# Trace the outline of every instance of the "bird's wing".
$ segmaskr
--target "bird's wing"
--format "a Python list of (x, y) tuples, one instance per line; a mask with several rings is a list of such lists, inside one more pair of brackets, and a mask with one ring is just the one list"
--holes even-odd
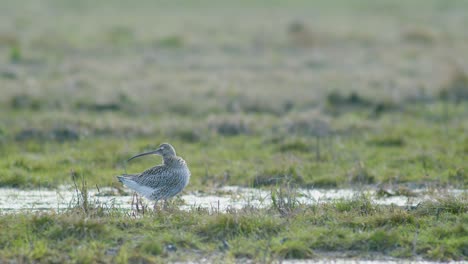
[(156, 166), (146, 170), (133, 178), (134, 181), (139, 183), (143, 185), (150, 186), (153, 188), (157, 188), (165, 184), (169, 181), (171, 180), (172, 173), (168, 170), (167, 166), (163, 165), (159, 165), (157, 166)]
[(141, 174), (123, 174), (119, 176), (116, 176), (119, 180), (123, 178), (132, 179), (139, 176)]

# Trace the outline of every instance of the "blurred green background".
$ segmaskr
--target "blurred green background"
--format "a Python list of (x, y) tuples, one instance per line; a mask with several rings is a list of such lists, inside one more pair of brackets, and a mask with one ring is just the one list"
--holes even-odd
[(45, 1), (0, 1), (0, 186), (28, 188), (43, 186), (50, 187), (71, 183), (70, 170), (83, 174), (92, 185), (118, 186), (114, 175), (138, 172), (159, 162), (159, 158), (146, 158), (127, 165), (124, 160), (143, 150), (153, 149), (162, 142), (170, 142), (187, 161), (192, 171), (190, 190), (209, 188), (225, 185), (262, 186), (288, 181), (303, 187), (328, 188), (368, 185), (445, 186), (467, 187), (468, 120), (468, 30), (468, 3), (464, 1), (381, 1), (361, 0), (339, 1), (98, 1)]

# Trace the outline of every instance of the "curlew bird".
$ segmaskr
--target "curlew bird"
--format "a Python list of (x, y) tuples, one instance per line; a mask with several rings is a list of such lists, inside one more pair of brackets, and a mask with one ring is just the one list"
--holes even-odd
[(117, 177), (119, 181), (142, 196), (155, 201), (154, 208), (156, 211), (156, 206), (159, 200), (164, 200), (165, 207), (167, 200), (181, 192), (185, 188), (189, 181), (191, 175), (188, 167), (186, 163), (182, 158), (177, 156), (174, 147), (167, 143), (163, 143), (156, 150), (139, 154), (130, 158), (129, 161), (135, 158), (151, 154), (161, 155), (163, 159), (163, 164), (150, 168), (139, 174), (133, 174), (118, 176)]

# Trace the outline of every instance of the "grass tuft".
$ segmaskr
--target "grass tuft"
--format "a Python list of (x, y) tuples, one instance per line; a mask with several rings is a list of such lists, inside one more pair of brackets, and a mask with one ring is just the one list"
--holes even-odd
[(158, 41), (158, 45), (165, 48), (180, 48), (184, 46), (184, 38), (181, 36), (175, 35), (171, 35), (173, 36), (169, 36), (162, 38)]
[(12, 45), (10, 49), (10, 55), (9, 53), (10, 62), (15, 63), (16, 63), (20, 62), (23, 57), (21, 49), (19, 45)]
[(300, 185), (304, 183), (303, 178), (298, 173), (294, 167), (290, 167), (282, 170), (269, 170), (259, 174), (255, 176), (253, 183), (253, 187), (268, 186), (277, 186), (283, 184), (295, 184)]
[(304, 241), (294, 240), (290, 240), (288, 239), (283, 243), (277, 246), (274, 250), (274, 251), (280, 258), (289, 259), (310, 259), (316, 257), (316, 256), (312, 250), (312, 249), (307, 246), (307, 243), (304, 243)]
[(451, 196), (440, 197), (435, 201), (427, 201), (419, 205), (417, 209), (418, 213), (426, 215), (432, 215), (439, 216), (442, 214), (446, 213), (458, 215), (462, 214), (466, 214), (468, 211), (468, 200), (466, 195), (461, 197), (449, 197)]
[(371, 184), (375, 182), (375, 176), (369, 172), (369, 171), (365, 166), (363, 162), (358, 162), (352, 169), (348, 171), (348, 176), (350, 180), (351, 183), (356, 184)]
[(453, 101), (457, 103), (468, 100), (468, 74), (461, 69), (457, 68), (451, 77), (439, 92), (439, 98), (443, 100), (448, 100)]
[(374, 231), (369, 238), (368, 244), (370, 250), (375, 251), (384, 252), (395, 248), (398, 247), (398, 241), (400, 240), (397, 232), (390, 232), (383, 230), (378, 230)]
[(296, 212), (296, 211), (300, 205), (298, 198), (298, 194), (297, 189), (292, 187), (290, 183), (288, 183), (284, 186), (280, 186), (276, 188), (273, 188), (271, 192), (272, 208), (280, 213), (281, 216), (289, 216)]
[(245, 236), (254, 235), (262, 237), (263, 236), (267, 236), (276, 233), (280, 224), (279, 219), (272, 218), (267, 216), (260, 216), (236, 214), (221, 214), (213, 217), (207, 222), (201, 226), (198, 232), (204, 237), (209, 240), (216, 239), (220, 240), (231, 239), (240, 236)]
[(213, 116), (208, 119), (208, 127), (215, 131), (217, 134), (225, 136), (234, 136), (244, 134), (248, 134), (250, 131), (250, 126), (243, 116), (236, 115), (234, 116)]
[(359, 214), (360, 215), (367, 215), (375, 213), (376, 209), (375, 205), (372, 202), (369, 196), (368, 196), (364, 194), (354, 197), (350, 200), (343, 200), (345, 199), (335, 201), (334, 203), (334, 207), (340, 212), (350, 212), (352, 211)]
[(159, 255), (163, 253), (163, 248), (161, 244), (156, 241), (152, 240), (154, 239), (147, 238), (138, 244), (137, 248), (140, 252), (151, 255), (155, 256)]
[(385, 136), (383, 137), (377, 137), (370, 140), (368, 142), (369, 145), (372, 145), (380, 147), (401, 147), (405, 146), (406, 142), (405, 142), (404, 138), (397, 136)]

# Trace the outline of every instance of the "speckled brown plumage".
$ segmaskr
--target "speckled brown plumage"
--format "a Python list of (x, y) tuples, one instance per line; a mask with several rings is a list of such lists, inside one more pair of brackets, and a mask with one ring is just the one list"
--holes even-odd
[(165, 200), (174, 196), (181, 192), (185, 188), (189, 181), (190, 177), (190, 172), (186, 163), (182, 158), (177, 156), (174, 148), (169, 143), (163, 143), (157, 150), (137, 155), (130, 159), (150, 154), (155, 154), (163, 156), (163, 164), (150, 168), (139, 174), (117, 176), (118, 180), (126, 186), (143, 196), (154, 201)]

